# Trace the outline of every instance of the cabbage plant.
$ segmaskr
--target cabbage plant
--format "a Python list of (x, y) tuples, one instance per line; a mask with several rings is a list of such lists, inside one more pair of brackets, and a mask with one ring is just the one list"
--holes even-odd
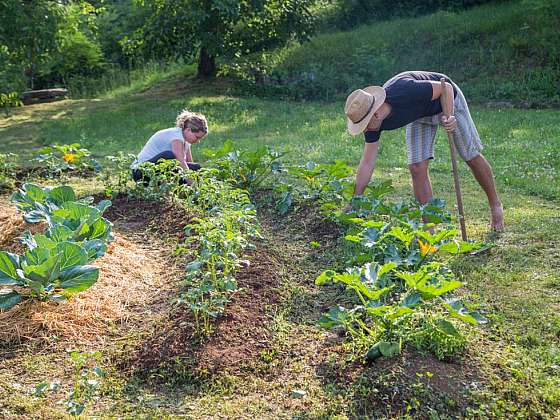
[(89, 259), (87, 250), (75, 243), (65, 241), (57, 243), (45, 243), (30, 250), (21, 256), (5, 252), (0, 252), (0, 286), (4, 286), (0, 291), (0, 310), (7, 310), (25, 299), (33, 298), (43, 301), (51, 300), (58, 301), (66, 299), (73, 294), (87, 289), (97, 281), (99, 274), (99, 269), (87, 264)]

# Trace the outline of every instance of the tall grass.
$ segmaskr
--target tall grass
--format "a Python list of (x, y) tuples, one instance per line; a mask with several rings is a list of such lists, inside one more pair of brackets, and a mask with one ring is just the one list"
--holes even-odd
[(131, 69), (124, 69), (118, 66), (110, 67), (101, 77), (95, 78), (87, 77), (89, 78), (75, 77), (68, 81), (68, 89), (71, 97), (77, 99), (83, 98), (106, 97), (112, 97), (131, 92), (140, 91), (156, 83), (181, 75), (188, 76), (193, 75), (196, 71), (196, 66), (178, 62), (163, 62), (151, 61), (137, 66)]
[(481, 101), (511, 101), (525, 105), (542, 104), (560, 104), (560, 2), (556, 0), (522, 0), (503, 4), (487, 5), (460, 12), (443, 11), (424, 17), (397, 19), (360, 26), (349, 31), (321, 34), (302, 46), (296, 45), (273, 52), (267, 52), (234, 64), (226, 71), (241, 78), (245, 89), (255, 92), (267, 92), (299, 98), (316, 98), (327, 99), (343, 96), (352, 90), (370, 84), (380, 84), (398, 72), (405, 70), (435, 70), (447, 73), (462, 86), (468, 97)]

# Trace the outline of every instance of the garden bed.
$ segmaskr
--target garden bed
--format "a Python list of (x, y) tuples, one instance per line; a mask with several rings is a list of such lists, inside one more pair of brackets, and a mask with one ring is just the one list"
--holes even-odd
[[(100, 268), (101, 275), (94, 287), (76, 295), (73, 299), (59, 303), (51, 302), (27, 302), (0, 314), (0, 342), (4, 345), (25, 340), (47, 341), (54, 335), (57, 339), (77, 344), (91, 344), (105, 341), (122, 329), (137, 327), (153, 312), (155, 306), (170, 299), (170, 294), (179, 287), (180, 272), (171, 256), (172, 251), (158, 235), (147, 235), (145, 231), (156, 213), (164, 218), (172, 211), (171, 207), (146, 202), (144, 209), (149, 208), (152, 213), (144, 213), (143, 220), (137, 220), (143, 209), (139, 203), (132, 204), (125, 200), (117, 200), (108, 216), (113, 221), (116, 240), (111, 244), (106, 255), (96, 263)], [(27, 228), (34, 232), (43, 230), (39, 225), (25, 225), (20, 214), (3, 198), (0, 202), (0, 229), (3, 233), (0, 240), (3, 250), (19, 251), (18, 238)]]

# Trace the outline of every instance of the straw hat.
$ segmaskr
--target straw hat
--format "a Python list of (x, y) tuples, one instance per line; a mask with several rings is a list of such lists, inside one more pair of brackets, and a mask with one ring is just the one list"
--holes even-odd
[(384, 102), (386, 97), (386, 92), (381, 86), (370, 86), (363, 89), (359, 89), (352, 92), (347, 98), (345, 106), (345, 113), (347, 117), (347, 126), (348, 132), (352, 135), (356, 135), (362, 133), (366, 128), (372, 116), (381, 106)]

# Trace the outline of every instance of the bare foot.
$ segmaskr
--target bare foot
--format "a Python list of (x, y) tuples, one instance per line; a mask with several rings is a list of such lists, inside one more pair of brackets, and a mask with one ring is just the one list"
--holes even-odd
[(504, 222), (503, 209), (501, 202), (500, 204), (495, 206), (491, 207), (491, 229), (496, 232), (503, 232), (505, 228), (504, 226)]

